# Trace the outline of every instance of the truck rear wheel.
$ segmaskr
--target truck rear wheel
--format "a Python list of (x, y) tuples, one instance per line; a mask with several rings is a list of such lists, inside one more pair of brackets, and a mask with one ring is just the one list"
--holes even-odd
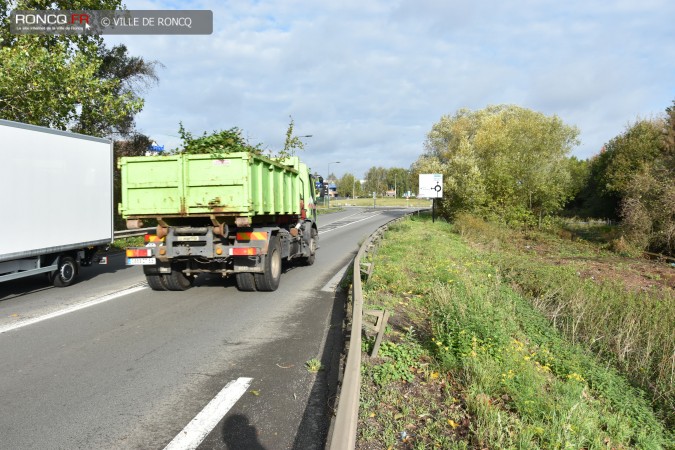
[(274, 291), (278, 288), (280, 280), (282, 268), (281, 254), (279, 240), (277, 236), (271, 236), (269, 243), (268, 252), (265, 258), (264, 267), (264, 273), (255, 273), (255, 282), (256, 286), (259, 291)]
[(69, 256), (65, 256), (60, 258), (57, 270), (52, 275), (52, 282), (55, 287), (65, 287), (71, 285), (78, 273), (78, 265), (74, 258)]
[(167, 291), (168, 287), (164, 278), (162, 274), (154, 274), (150, 275), (146, 275), (146, 279), (149, 286), (152, 290), (159, 291)]
[(252, 273), (237, 273), (235, 277), (236, 277), (237, 288), (241, 291), (256, 291), (256, 286), (254, 277)]
[(307, 266), (313, 265), (315, 261), (315, 254), (317, 246), (317, 240), (318, 234), (316, 229), (312, 228), (310, 234), (310, 240), (309, 245), (310, 255), (301, 259), (302, 263)]
[(163, 275), (167, 288), (172, 291), (184, 291), (190, 288), (192, 284), (191, 279), (186, 276), (180, 271), (172, 270), (170, 274)]

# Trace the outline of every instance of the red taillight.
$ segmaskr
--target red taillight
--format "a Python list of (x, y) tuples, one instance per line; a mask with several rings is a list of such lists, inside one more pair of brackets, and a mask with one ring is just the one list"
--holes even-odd
[(130, 249), (126, 249), (126, 256), (130, 258), (147, 257), (152, 257), (153, 255), (153, 249), (151, 248), (128, 248)]
[(230, 248), (230, 255), (233, 256), (254, 256), (258, 254), (259, 249), (254, 247), (233, 247), (235, 248)]

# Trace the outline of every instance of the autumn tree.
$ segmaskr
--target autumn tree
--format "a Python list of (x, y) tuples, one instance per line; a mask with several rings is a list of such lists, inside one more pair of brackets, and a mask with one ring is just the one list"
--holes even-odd
[(433, 126), (427, 137), (425, 154), (415, 163), (415, 171), (428, 170), (444, 175), (444, 198), (440, 203), (440, 212), (449, 218), (462, 211), (473, 211), (509, 222), (530, 222), (537, 216), (540, 221), (543, 216), (560, 209), (572, 194), (572, 185), (567, 156), (573, 146), (578, 144), (578, 131), (576, 127), (566, 125), (556, 116), (550, 117), (538, 112), (511, 105), (498, 105), (475, 111), (463, 109), (451, 116), (445, 116)]
[(656, 250), (671, 253), (675, 250), (675, 147), (671, 138), (673, 111), (669, 107), (664, 117), (646, 120), (639, 120), (627, 128), (625, 132), (609, 141), (604, 152), (598, 162), (601, 169), (595, 174), (602, 193), (611, 194), (618, 198), (618, 210), (624, 232), (631, 243), (639, 248)]

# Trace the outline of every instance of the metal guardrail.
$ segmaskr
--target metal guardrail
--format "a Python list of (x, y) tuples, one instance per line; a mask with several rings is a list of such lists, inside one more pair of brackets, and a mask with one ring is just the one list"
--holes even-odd
[[(371, 250), (375, 248), (374, 243), (381, 238), (389, 225), (404, 218), (408, 215), (428, 209), (420, 209), (390, 221), (380, 227), (372, 233), (360, 247), (353, 263), (353, 299), (351, 328), (348, 353), (344, 371), (342, 386), (338, 402), (336, 417), (329, 446), (330, 450), (351, 450), (355, 448), (359, 406), (360, 382), (361, 350), (363, 319), (363, 299), (361, 275), (362, 271), (361, 258)], [(373, 269), (371, 264), (367, 269), (369, 273)]]
[(155, 231), (157, 227), (149, 227), (147, 228), (142, 228), (138, 229), (126, 230), (114, 231), (114, 237), (115, 239), (127, 237), (141, 236)]

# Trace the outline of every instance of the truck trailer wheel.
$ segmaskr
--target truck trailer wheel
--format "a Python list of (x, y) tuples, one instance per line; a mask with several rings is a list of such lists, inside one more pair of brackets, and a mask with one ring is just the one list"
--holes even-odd
[(271, 236), (269, 243), (268, 252), (265, 258), (264, 267), (264, 273), (255, 273), (255, 282), (256, 286), (259, 291), (274, 291), (278, 288), (280, 280), (282, 268), (281, 254), (279, 240), (277, 236)]
[(236, 279), (237, 288), (241, 291), (255, 291), (256, 289), (255, 279), (252, 273), (237, 273), (235, 277)]
[(60, 257), (58, 268), (52, 275), (52, 282), (55, 287), (65, 287), (71, 285), (78, 273), (78, 265), (74, 258), (68, 256)]
[(190, 288), (192, 284), (192, 280), (186, 276), (180, 271), (172, 270), (170, 274), (163, 275), (167, 288), (172, 291), (184, 291)]
[(168, 287), (163, 275), (159, 274), (146, 275), (146, 279), (149, 286), (152, 290), (159, 291), (167, 291)]
[(310, 244), (309, 242), (310, 255), (301, 259), (302, 263), (307, 266), (313, 265), (315, 261), (315, 254), (317, 246), (317, 240), (318, 234), (316, 229), (312, 228), (310, 234)]

